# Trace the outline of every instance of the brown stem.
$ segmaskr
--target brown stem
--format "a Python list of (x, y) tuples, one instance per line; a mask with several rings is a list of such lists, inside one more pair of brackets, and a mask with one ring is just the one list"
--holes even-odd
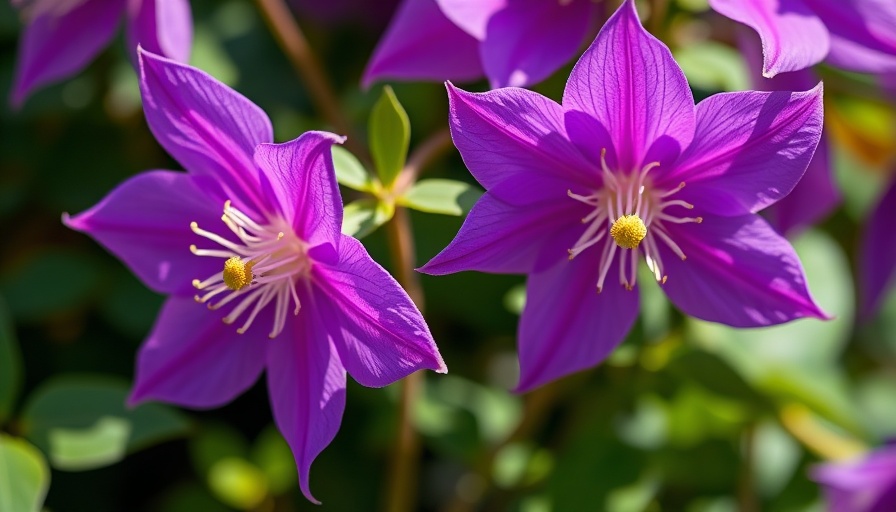
[(352, 126), (341, 110), (333, 88), (291, 12), (283, 0), (256, 0), (261, 12), (276, 40), (295, 69), (306, 85), (312, 100), (323, 116), (337, 131), (350, 137), (345, 143), (357, 154), (363, 154), (362, 146), (354, 141)]
[[(423, 373), (415, 372), (400, 382), (399, 420), (398, 433), (387, 485), (385, 508), (386, 512), (408, 512), (413, 510), (416, 502), (417, 476), (420, 451), (420, 441), (413, 427), (412, 420), (413, 406), (416, 402), (423, 383)], [(414, 244), (409, 214), (405, 207), (397, 206), (392, 219), (387, 223), (386, 228), (394, 269), (397, 279), (421, 311), (424, 309), (424, 298), (418, 275), (415, 271), (415, 257)]]

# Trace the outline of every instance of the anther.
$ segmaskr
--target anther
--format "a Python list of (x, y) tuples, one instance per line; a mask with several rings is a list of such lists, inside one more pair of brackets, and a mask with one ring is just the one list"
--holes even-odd
[(624, 215), (616, 220), (610, 228), (610, 234), (618, 246), (627, 249), (635, 249), (647, 235), (647, 228), (643, 221), (636, 215)]
[(252, 270), (253, 262), (244, 263), (238, 256), (232, 256), (224, 263), (223, 280), (227, 287), (232, 290), (237, 291), (243, 288), (251, 283), (254, 277)]

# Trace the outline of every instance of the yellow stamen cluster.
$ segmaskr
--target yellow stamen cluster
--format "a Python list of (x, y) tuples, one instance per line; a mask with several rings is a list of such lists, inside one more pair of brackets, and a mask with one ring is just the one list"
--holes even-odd
[(610, 229), (610, 234), (617, 244), (619, 246), (626, 249), (634, 249), (638, 247), (640, 243), (647, 235), (647, 227), (638, 215), (624, 215), (616, 220), (612, 225)]
[(239, 290), (250, 284), (254, 277), (252, 270), (253, 262), (244, 263), (238, 256), (233, 256), (225, 261), (223, 273), (223, 281), (228, 288), (235, 291)]

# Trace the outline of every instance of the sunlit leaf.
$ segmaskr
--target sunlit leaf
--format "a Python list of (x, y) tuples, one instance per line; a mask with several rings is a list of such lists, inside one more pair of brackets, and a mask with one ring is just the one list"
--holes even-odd
[(386, 85), (381, 96), (374, 106), (369, 119), (369, 143), (372, 156), (378, 174), (384, 186), (389, 188), (404, 166), (407, 155), (410, 137), (410, 124), (407, 114), (390, 87)]
[(48, 454), (52, 465), (56, 468), (75, 471), (101, 467), (121, 460), (128, 453), (183, 434), (187, 431), (188, 423), (180, 414), (169, 408), (156, 404), (146, 404), (130, 410), (125, 404), (129, 386), (122, 382), (107, 378), (63, 376), (52, 379), (34, 392), (28, 399), (22, 415), (22, 426), (25, 436)]
[(38, 512), (42, 509), (42, 505), (50, 482), (50, 471), (43, 456), (39, 450), (24, 440), (11, 437), (0, 432), (0, 512)]
[(214, 495), (227, 504), (241, 510), (252, 510), (259, 506), (264, 500), (268, 492), (267, 483), (264, 473), (254, 465), (243, 459), (233, 457), (222, 459), (213, 465), (207, 476), (209, 485)]
[(397, 200), (399, 204), (424, 212), (459, 216), (469, 211), (482, 194), (480, 190), (470, 184), (458, 181), (442, 179), (426, 179), (418, 182), (405, 194)]
[(361, 163), (355, 156), (342, 146), (335, 145), (331, 148), (336, 176), (339, 183), (354, 190), (369, 192), (372, 188), (372, 182), (371, 177)]
[(14, 328), (2, 297), (0, 297), (0, 425), (2, 425), (12, 412), (22, 384), (22, 363)]
[(674, 56), (692, 86), (709, 91), (736, 91), (749, 89), (750, 83), (749, 75), (743, 58), (739, 52), (732, 47), (709, 41), (703, 41), (674, 50)]
[(206, 475), (218, 461), (227, 458), (247, 458), (249, 450), (248, 443), (240, 431), (226, 423), (212, 422), (204, 422), (196, 434), (191, 437), (189, 448), (192, 462), (198, 473)]
[(125, 419), (114, 417), (101, 417), (92, 426), (80, 429), (60, 428), (53, 428), (48, 431), (51, 459), (55, 467), (73, 471), (90, 469), (105, 466), (116, 462), (122, 458), (127, 449), (128, 442), (131, 432), (131, 423)]
[(360, 199), (345, 206), (343, 219), (342, 232), (347, 235), (360, 239), (366, 236), (383, 224), (390, 220), (394, 213), (394, 206), (387, 203), (368, 198), (369, 199)]

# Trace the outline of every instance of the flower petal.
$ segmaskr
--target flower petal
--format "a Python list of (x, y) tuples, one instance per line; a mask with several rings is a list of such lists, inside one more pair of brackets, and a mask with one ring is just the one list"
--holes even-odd
[(262, 110), (246, 98), (200, 70), (139, 49), (141, 75), (140, 84), (146, 118), (151, 130), (161, 145), (193, 175), (210, 176), (219, 182), (227, 195), (242, 211), (259, 216), (269, 208), (260, 190), (258, 172), (253, 159), (254, 148), (259, 144), (273, 141), (271, 122)]
[(489, 20), (495, 13), (508, 6), (510, 0), (435, 0), (439, 7), (446, 18), (470, 35), (479, 41), (485, 40)]
[(189, 249), (191, 243), (203, 248), (209, 242), (190, 231), (190, 223), (195, 221), (203, 228), (224, 226), (220, 219), (224, 200), (215, 200), (215, 184), (180, 172), (166, 171), (149, 171), (130, 178), (113, 190), (99, 203), (88, 210), (70, 218), (66, 214), (62, 220), (68, 227), (88, 234), (120, 259), (150, 288), (160, 293), (193, 296), (196, 292), (191, 283), (193, 279), (204, 279), (222, 269), (220, 259), (194, 256)]
[(831, 44), (829, 32), (822, 20), (801, 0), (710, 0), (710, 6), (719, 13), (754, 29), (759, 35), (762, 41), (763, 55), (763, 75), (770, 78), (779, 73), (800, 70), (821, 62), (828, 53)]
[[(286, 335), (270, 343), (268, 348), (267, 377), (270, 400), (277, 425), (292, 450), (299, 472), (300, 487), (307, 500), (320, 504), (310, 492), (309, 475), (312, 462), (333, 439), (339, 429), (345, 405), (345, 392), (346, 382), (345, 371), (328, 336), (330, 328), (320, 315), (312, 307), (300, 313), (296, 320), (288, 322)], [(309, 296), (303, 294), (303, 303), (312, 302)]]
[(486, 35), (480, 47), (483, 66), (493, 88), (509, 86), (525, 86), (541, 82), (574, 56), (581, 45), (589, 30), (596, 5), (589, 0), (564, 3), (539, 0), (525, 0), (508, 3), (506, 7), (494, 13), (488, 21)]
[[(266, 338), (252, 335), (252, 331), (245, 335), (238, 334), (235, 326), (223, 323), (221, 319), (226, 315), (226, 311), (211, 311), (191, 298), (171, 297), (164, 304), (151, 333), (142, 346), (138, 356), (135, 384), (128, 401), (132, 405), (151, 400), (163, 401), (194, 408), (214, 408), (229, 402), (257, 381), (264, 367), (268, 347)], [(263, 312), (255, 321), (266, 323), (273, 322), (269, 307), (267, 312)]]
[[(523, 89), (507, 88), (481, 93), (471, 93), (455, 88), (451, 83), (447, 84), (450, 106), (449, 121), (453, 140), (470, 172), (486, 189), (491, 190), (506, 179), (523, 183), (552, 176), (564, 180), (573, 180), (592, 186), (599, 185), (599, 163), (588, 162), (570, 141), (566, 133), (563, 110), (559, 105), (537, 93)], [(495, 196), (507, 201), (513, 201), (514, 197), (501, 196)]]
[[(496, 273), (527, 273), (533, 270), (542, 246), (555, 237), (558, 229), (574, 224), (589, 213), (587, 206), (580, 202), (569, 199), (561, 189), (558, 197), (550, 197), (520, 205), (508, 204), (489, 191), (481, 197), (469, 213), (457, 235), (449, 245), (419, 270), (430, 275), (442, 275), (468, 270)], [(510, 196), (514, 191), (504, 192), (507, 187), (526, 188), (531, 184), (508, 180), (495, 188), (499, 195)], [(532, 189), (541, 189), (537, 185)], [(561, 247), (564, 251), (570, 247)]]
[(261, 144), (256, 148), (255, 159), (265, 178), (263, 186), (270, 196), (269, 203), (280, 205), (278, 209), (296, 230), (296, 234), (313, 247), (326, 242), (336, 248), (340, 240), (343, 211), (342, 203), (335, 175), (331, 150), (332, 144), (341, 144), (346, 138), (327, 132), (309, 131), (292, 141), (281, 144)]
[(862, 314), (867, 319), (874, 315), (879, 308), (887, 292), (894, 283), (896, 276), (896, 238), (892, 233), (893, 221), (896, 217), (896, 179), (894, 179), (868, 218), (869, 220), (862, 237), (859, 272), (859, 279), (862, 301)]
[(685, 313), (694, 317), (738, 327), (751, 327), (773, 325), (804, 317), (828, 318), (814, 301), (809, 293), (804, 272), (798, 257), (790, 244), (757, 215), (749, 214), (736, 217), (705, 215), (701, 224), (665, 225), (666, 230), (688, 258), (682, 261), (661, 240), (658, 244), (668, 280), (663, 287), (672, 302)]
[(329, 328), (333, 342), (348, 373), (360, 384), (371, 387), (382, 387), (421, 369), (430, 369), (444, 374), (447, 369), (420, 312), (403, 289), (382, 267), (372, 260), (361, 243), (353, 238), (345, 236), (340, 247), (340, 261), (334, 266), (321, 265), (317, 269), (318, 284), (328, 297), (315, 297), (315, 305)]
[(192, 17), (189, 2), (185, 0), (140, 0), (129, 5), (127, 33), (129, 51), (134, 55), (138, 44), (148, 51), (184, 63), (189, 61), (192, 44)]
[(787, 195), (802, 177), (821, 137), (823, 112), (821, 83), (813, 89), (805, 92), (757, 92), (751, 91), (717, 94), (706, 99), (697, 106), (697, 132), (693, 142), (670, 173), (660, 174), (663, 186), (672, 187), (683, 181), (687, 183), (681, 196), (718, 215), (740, 215), (761, 210)]
[(376, 82), (384, 79), (441, 81), (446, 80), (470, 81), (478, 79), (483, 73), (479, 56), (478, 41), (453, 23), (442, 13), (435, 0), (404, 0), (383, 37), (378, 44), (366, 68), (362, 83), (365, 88)]
[(83, 69), (113, 39), (125, 6), (124, 0), (88, 0), (61, 16), (42, 14), (28, 24), (22, 34), (18, 52), (15, 81), (10, 100), (14, 106), (20, 106), (33, 90), (68, 77)]
[(657, 161), (668, 165), (690, 142), (694, 133), (694, 100), (684, 75), (665, 45), (644, 30), (640, 23), (632, 0), (626, 0), (600, 31), (596, 39), (574, 67), (563, 95), (563, 106), (565, 110), (582, 112), (594, 118), (608, 130), (614, 142), (619, 165), (625, 170), (639, 168), (648, 162)]
[[(639, 302), (637, 289), (630, 291), (615, 285), (605, 286), (601, 293), (596, 292), (599, 263), (593, 258), (582, 256), (570, 261), (565, 259), (551, 267), (531, 274), (527, 284), (527, 301), (520, 320), (519, 335), (520, 381), (515, 391), (525, 392), (572, 373), (592, 367), (603, 361), (624, 338), (638, 316)], [(556, 245), (568, 247), (568, 243), (557, 240)], [(618, 253), (611, 269), (619, 263)]]
[(811, 0), (807, 2), (826, 25), (831, 34), (831, 43), (827, 61), (836, 66), (860, 72), (875, 73), (896, 72), (896, 3), (889, 0), (852, 0), (846, 3), (839, 0)]

